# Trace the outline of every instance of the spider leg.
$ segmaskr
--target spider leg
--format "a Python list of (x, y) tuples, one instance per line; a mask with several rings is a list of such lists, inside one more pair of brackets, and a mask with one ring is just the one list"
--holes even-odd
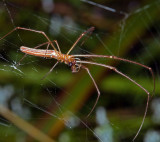
[(59, 62), (60, 61), (57, 61), (50, 70), (50, 71), (43, 76), (42, 80), (46, 78), (53, 70)]
[(45, 37), (54, 49), (54, 50), (58, 51), (57, 50), (53, 44), (52, 43), (48, 36), (45, 34), (45, 32), (31, 29), (21, 27), (17, 27), (15, 28), (11, 31), (5, 35), (1, 38), (0, 39), (1, 40), (13, 32), (19, 29), (20, 30), (30, 31), (41, 34)]
[(83, 64), (91, 64), (104, 67), (109, 69), (112, 70), (118, 74), (119, 74), (129, 80), (136, 85), (142, 89), (148, 96), (146, 105), (144, 115), (140, 126), (137, 132), (132, 141), (134, 141), (138, 135), (144, 123), (144, 121), (146, 117), (147, 112), (149, 103), (150, 93), (143, 87), (138, 83), (128, 76), (124, 74), (117, 69), (115, 67), (103, 64), (93, 62), (89, 61), (76, 61)]
[[(88, 33), (92, 33), (92, 31), (96, 28), (92, 27), (90, 28), (86, 31), (82, 33), (74, 43), (67, 53), (66, 55), (68, 55), (73, 49), (75, 47), (82, 37)], [(83, 43), (82, 42), (82, 44), (83, 44)]]
[[(57, 50), (55, 47), (52, 42), (55, 42), (58, 48), (59, 52), (61, 52), (57, 41), (55, 41), (57, 40), (51, 41), (47, 35), (46, 36), (45, 32), (41, 31), (39, 31), (31, 29), (21, 27), (17, 27), (15, 28), (2, 37), (0, 39), (1, 40), (5, 38), (5, 37), (9, 35), (13, 32), (17, 30), (22, 30), (29, 31), (41, 34), (49, 41), (47, 42), (46, 42), (35, 47), (36, 48), (38, 48), (48, 43), (47, 47), (47, 51), (50, 44), (56, 52)], [(16, 68), (20, 63), (26, 56), (26, 54), (25, 54), (16, 65)]]
[(53, 42), (55, 42), (60, 53), (61, 53), (61, 51), (58, 43), (57, 40), (53, 40)]
[(88, 57), (103, 58), (107, 58), (121, 61), (131, 63), (142, 67), (145, 68), (150, 71), (151, 74), (153, 79), (153, 88), (152, 95), (154, 95), (155, 91), (155, 78), (152, 68), (137, 62), (130, 60), (122, 58), (116, 56), (112, 56), (111, 54), (111, 56), (107, 55), (73, 55), (71, 56), (78, 57)]
[(86, 70), (93, 82), (98, 94), (96, 99), (96, 103), (95, 101), (94, 105), (91, 110), (87, 116), (88, 117), (89, 117), (91, 113), (92, 113), (95, 108), (95, 106), (96, 106), (100, 96), (100, 92), (98, 87), (95, 81), (90, 72), (88, 68), (83, 65), (81, 67)]

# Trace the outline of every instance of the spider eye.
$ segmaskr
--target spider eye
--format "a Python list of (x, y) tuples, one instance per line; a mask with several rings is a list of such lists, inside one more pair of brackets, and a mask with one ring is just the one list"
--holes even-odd
[(67, 64), (71, 67), (73, 64), (74, 63), (70, 62)]

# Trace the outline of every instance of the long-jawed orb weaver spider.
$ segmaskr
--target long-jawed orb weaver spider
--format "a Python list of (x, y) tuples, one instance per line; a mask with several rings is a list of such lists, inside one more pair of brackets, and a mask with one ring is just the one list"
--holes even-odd
[[(95, 81), (90, 72), (90, 70), (83, 64), (90, 64), (98, 66), (101, 66), (114, 71), (115, 72), (126, 78), (143, 90), (147, 95), (148, 96), (144, 114), (141, 125), (140, 126), (136, 134), (133, 139), (133, 142), (138, 135), (142, 127), (147, 113), (150, 96), (150, 93), (142, 86), (131, 78), (125, 74), (121, 72), (116, 68), (113, 66), (103, 64), (95, 62), (83, 60), (79, 59), (82, 57), (103, 58), (107, 58), (132, 63), (147, 69), (148, 70), (149, 70), (152, 75), (153, 79), (153, 93), (154, 95), (155, 87), (155, 79), (154, 74), (152, 70), (153, 69), (149, 67), (140, 63), (130, 60), (122, 58), (116, 56), (102, 55), (81, 55), (83, 54), (77, 55), (71, 55), (69, 54), (77, 44), (83, 36), (87, 34), (88, 33), (92, 33), (95, 28), (93, 27), (90, 28), (82, 33), (74, 43), (67, 53), (66, 54), (62, 54), (58, 43), (57, 40), (55, 40), (51, 41), (47, 35), (42, 31), (39, 31), (31, 29), (21, 27), (17, 27), (2, 37), (0, 40), (4, 39), (7, 36), (18, 29), (21, 30), (29, 31), (41, 34), (47, 39), (47, 42), (41, 44), (33, 48), (31, 48), (23, 46), (20, 47), (20, 50), (26, 54), (21, 58), (21, 59), (18, 64), (19, 65), (21, 61), (25, 58), (27, 54), (35, 56), (45, 57), (49, 58), (53, 58), (57, 60), (57, 61), (50, 70), (44, 77), (45, 78), (48, 74), (52, 72), (52, 71), (56, 66), (59, 62), (63, 62), (71, 67), (72, 72), (74, 73), (78, 72), (81, 68), (85, 69), (90, 77), (97, 91), (97, 98), (91, 110), (87, 116), (87, 117), (92, 113), (95, 108), (100, 96), (100, 92), (98, 87)], [(36, 49), (38, 48), (45, 45), (47, 45), (47, 48), (45, 49)], [(58, 49), (57, 51), (56, 47), (53, 44), (54, 41), (56, 45)], [(54, 49), (52, 50), (48, 49), (49, 47), (50, 46)]]

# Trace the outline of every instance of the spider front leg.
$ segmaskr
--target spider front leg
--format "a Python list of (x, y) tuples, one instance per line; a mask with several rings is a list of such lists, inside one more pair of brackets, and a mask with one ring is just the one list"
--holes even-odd
[(121, 72), (116, 68), (115, 67), (103, 64), (89, 61), (76, 61), (83, 64), (90, 64), (99, 66), (107, 68), (114, 71), (115, 72), (120, 75), (124, 77), (129, 80), (140, 88), (146, 93), (148, 97), (147, 96), (147, 101), (145, 110), (141, 124), (135, 136), (132, 141), (134, 141), (138, 135), (140, 131), (141, 130), (144, 123), (144, 119), (145, 120), (148, 108), (150, 96), (150, 93), (142, 86), (131, 78), (125, 74)]

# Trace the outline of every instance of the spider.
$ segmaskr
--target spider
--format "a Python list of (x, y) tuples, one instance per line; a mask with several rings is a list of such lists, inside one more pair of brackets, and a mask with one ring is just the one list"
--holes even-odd
[[(122, 58), (116, 56), (102, 55), (81, 55), (83, 54), (75, 55), (70, 55), (70, 53), (77, 44), (81, 39), (83, 37), (88, 33), (90, 33), (91, 34), (95, 28), (93, 27), (90, 28), (82, 33), (77, 39), (66, 54), (62, 54), (58, 43), (57, 40), (55, 40), (51, 41), (47, 35), (42, 31), (35, 30), (22, 27), (16, 27), (11, 31), (9, 32), (0, 39), (1, 40), (13, 32), (17, 30), (31, 31), (32, 32), (38, 33), (44, 36), (47, 40), (47, 42), (41, 44), (33, 48), (31, 48), (23, 46), (20, 47), (20, 50), (26, 54), (21, 58), (21, 59), (18, 64), (24, 59), (27, 54), (35, 56), (45, 57), (49, 58), (53, 58), (57, 60), (57, 61), (50, 70), (44, 77), (45, 78), (48, 74), (52, 72), (52, 70), (56, 67), (58, 63), (62, 62), (70, 66), (72, 72), (74, 73), (79, 72), (81, 68), (85, 70), (87, 70), (86, 71), (90, 77), (97, 91), (97, 97), (95, 102), (91, 110), (87, 116), (87, 117), (92, 113), (95, 108), (100, 96), (100, 92), (98, 87), (95, 81), (90, 72), (90, 70), (83, 64), (90, 64), (107, 68), (108, 69), (112, 70), (118, 74), (126, 78), (143, 90), (147, 95), (148, 96), (144, 114), (141, 124), (136, 134), (133, 139), (133, 142), (138, 135), (142, 127), (147, 113), (150, 96), (150, 93), (142, 86), (131, 78), (125, 74), (121, 72), (116, 68), (113, 66), (108, 65), (90, 61), (82, 60), (81, 57), (96, 58), (107, 58), (122, 61), (132, 63), (147, 69), (148, 70), (149, 70), (152, 75), (153, 79), (153, 92), (154, 94), (155, 86), (155, 79), (154, 74), (152, 70), (153, 69), (149, 67), (140, 63), (130, 60)], [(44, 45), (48, 45), (46, 49), (36, 49)], [(52, 50), (48, 50), (49, 46), (50, 46), (54, 49)], [(57, 48), (53, 45), (53, 41), (56, 44)]]

